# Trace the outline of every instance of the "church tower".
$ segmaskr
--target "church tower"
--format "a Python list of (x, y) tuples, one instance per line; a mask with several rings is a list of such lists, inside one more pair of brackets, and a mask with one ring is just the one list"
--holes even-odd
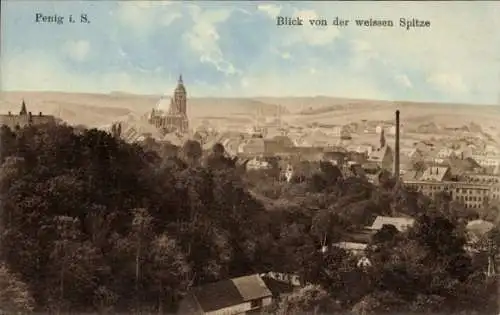
[(186, 115), (187, 92), (183, 83), (182, 75), (179, 76), (179, 77), (177, 86), (174, 92), (174, 98), (175, 110), (177, 114), (181, 114)]
[(27, 111), (26, 105), (24, 99), (22, 100), (22, 104), (20, 112), (20, 116), (26, 115), (28, 114)]
[(381, 128), (380, 137), (380, 148), (381, 148), (385, 147), (386, 143), (385, 134), (384, 128)]
[[(149, 119), (149, 123), (162, 130), (163, 133), (178, 132), (183, 133), (188, 132), (189, 124), (187, 114), (187, 93), (183, 82), (182, 75), (178, 79), (177, 85), (171, 98), (168, 111), (159, 110), (157, 111), (153, 109)], [(162, 98), (160, 104), (166, 99)]]

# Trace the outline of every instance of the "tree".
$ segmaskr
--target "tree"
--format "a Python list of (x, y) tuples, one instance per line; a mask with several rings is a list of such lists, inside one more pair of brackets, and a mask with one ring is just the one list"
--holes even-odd
[(78, 219), (65, 216), (58, 216), (54, 218), (54, 230), (56, 237), (51, 255), (52, 260), (50, 265), (47, 268), (48, 273), (54, 275), (57, 283), (51, 286), (49, 281), (47, 288), (49, 299), (56, 303), (58, 312), (78, 305), (82, 302), (81, 297), (91, 295), (98, 287), (99, 278), (109, 272), (101, 254), (91, 243), (82, 239), (82, 235), (79, 228), (80, 224)]
[(165, 301), (167, 301), (168, 310), (172, 311), (173, 305), (179, 296), (186, 291), (189, 284), (189, 280), (188, 276), (190, 272), (190, 267), (185, 256), (177, 244), (176, 240), (171, 238), (167, 234), (162, 234), (153, 240), (151, 251), (149, 253), (149, 262), (147, 271), (150, 278), (150, 282), (153, 286), (152, 291), (157, 293), (158, 299), (158, 313), (162, 315), (165, 310)]
[(35, 302), (26, 284), (19, 280), (18, 276), (9, 271), (9, 270), (5, 264), (1, 263), (0, 266), (0, 312), (6, 312), (7, 314), (11, 314), (29, 312), (33, 311)]
[(309, 285), (304, 287), (297, 292), (293, 293), (284, 299), (280, 304), (276, 313), (279, 315), (291, 314), (289, 315), (298, 314), (319, 314), (324, 312), (328, 312), (328, 314), (334, 314), (334, 312), (339, 310), (336, 304), (324, 289), (317, 285)]
[(141, 208), (133, 210), (132, 230), (135, 237), (135, 246), (136, 250), (135, 257), (135, 289), (137, 301), (137, 309), (139, 309), (140, 297), (140, 290), (139, 290), (141, 278), (141, 269), (142, 261), (144, 253), (144, 248), (148, 243), (149, 232), (151, 231), (151, 224), (152, 218), (146, 209)]
[(331, 210), (327, 209), (317, 211), (312, 220), (311, 233), (317, 238), (318, 244), (325, 245), (331, 244), (338, 241), (342, 233), (345, 229), (345, 224), (338, 215), (338, 214)]
[(184, 144), (182, 148), (182, 156), (185, 161), (188, 165), (198, 165), (200, 159), (202, 155), (202, 149), (200, 143), (196, 141), (192, 140), (187, 140)]
[(399, 313), (404, 312), (405, 308), (405, 301), (396, 294), (392, 292), (383, 291), (385, 292), (377, 292), (366, 296), (357, 303), (352, 309), (352, 313), (356, 315), (383, 314), (395, 314)]
[(384, 224), (381, 229), (374, 234), (373, 239), (372, 239), (375, 244), (380, 243), (393, 242), (398, 234), (399, 234), (399, 232), (394, 225), (388, 224), (390, 225)]

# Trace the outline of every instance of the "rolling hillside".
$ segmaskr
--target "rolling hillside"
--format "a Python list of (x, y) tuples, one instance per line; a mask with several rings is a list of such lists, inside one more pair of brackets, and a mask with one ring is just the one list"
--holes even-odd
[[(188, 114), (193, 128), (206, 121), (217, 127), (231, 124), (240, 126), (252, 124), (257, 115), (272, 117), (280, 113), (285, 122), (292, 125), (306, 125), (314, 122), (322, 124), (345, 124), (363, 120), (392, 121), (395, 109), (400, 108), (402, 122), (407, 125), (417, 125), (432, 122), (442, 126), (457, 127), (474, 123), (479, 125), (488, 133), (497, 135), (500, 131), (497, 126), (500, 119), (500, 107), (476, 105), (379, 101), (327, 97), (262, 98), (188, 98)], [(0, 99), (0, 113), (17, 112), (23, 97), (30, 111), (34, 113), (41, 112), (58, 116), (71, 124), (82, 124), (92, 127), (107, 125), (115, 121), (127, 119), (128, 115), (141, 116), (148, 113), (155, 105), (159, 99), (160, 95), (136, 95), (117, 92), (109, 94), (95, 94), (52, 92), (2, 92)]]

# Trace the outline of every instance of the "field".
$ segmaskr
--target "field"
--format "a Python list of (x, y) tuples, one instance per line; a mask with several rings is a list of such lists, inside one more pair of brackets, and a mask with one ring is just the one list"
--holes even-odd
[[(343, 125), (351, 122), (372, 121), (393, 121), (395, 109), (401, 110), (401, 123), (407, 127), (415, 127), (431, 123), (444, 127), (457, 127), (467, 126), (473, 123), (480, 126), (495, 139), (499, 138), (498, 120), (500, 122), (500, 107), (495, 106), (455, 104), (400, 102), (333, 98), (334, 97), (270, 98), (188, 98), (188, 113), (191, 125), (195, 127), (206, 121), (219, 128), (230, 125), (251, 126), (257, 117), (275, 117), (280, 113), (284, 122), (296, 126), (304, 126), (314, 123), (336, 125)], [(100, 94), (67, 93), (59, 92), (2, 92), (0, 99), (0, 113), (5, 114), (9, 111), (15, 113), (19, 111), (21, 100), (25, 100), (29, 110), (36, 114), (40, 112), (55, 115), (72, 124), (81, 124), (91, 127), (98, 127), (109, 124), (114, 121), (129, 120), (129, 116), (137, 118), (145, 115), (154, 107), (161, 97), (157, 95), (137, 95), (122, 93)]]

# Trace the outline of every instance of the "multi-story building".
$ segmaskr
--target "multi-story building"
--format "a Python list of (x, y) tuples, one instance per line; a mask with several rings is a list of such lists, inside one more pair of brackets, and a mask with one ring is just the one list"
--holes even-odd
[(9, 111), (7, 115), (0, 115), (0, 125), (5, 125), (12, 129), (21, 128), (25, 126), (31, 125), (52, 124), (56, 124), (56, 118), (51, 115), (45, 115), (41, 112), (38, 113), (38, 115), (34, 115), (30, 112), (27, 111), (27, 109), (24, 99), (21, 105), (21, 109), (18, 115), (13, 114)]
[(465, 179), (461, 181), (453, 181), (451, 177), (449, 167), (429, 167), (421, 176), (414, 178), (406, 178), (404, 182), (406, 186), (411, 187), (429, 197), (433, 197), (442, 192), (448, 193), (453, 200), (463, 203), (466, 208), (477, 209), (483, 208), (486, 204), (493, 200), (498, 199), (500, 195), (500, 185), (496, 185), (494, 181), (475, 181), (471, 179), (476, 175), (470, 175), (469, 179)]
[(475, 173), (467, 173), (462, 176), (463, 180), (470, 183), (485, 184), (493, 185), (494, 184), (499, 184), (500, 182), (500, 176), (498, 175), (487, 174)]
[(484, 167), (488, 167), (490, 166), (495, 167), (499, 165), (500, 165), (500, 156), (488, 155), (473, 154), (471, 157), (480, 165)]
[(175, 89), (173, 98), (170, 98), (170, 102), (168, 111), (164, 111), (166, 98), (162, 98), (157, 106), (157, 109), (153, 109), (149, 118), (149, 123), (163, 130), (167, 133), (178, 131), (177, 132), (185, 133), (188, 131), (189, 125), (187, 114), (187, 93), (181, 76), (180, 75), (178, 82), (176, 89)]

